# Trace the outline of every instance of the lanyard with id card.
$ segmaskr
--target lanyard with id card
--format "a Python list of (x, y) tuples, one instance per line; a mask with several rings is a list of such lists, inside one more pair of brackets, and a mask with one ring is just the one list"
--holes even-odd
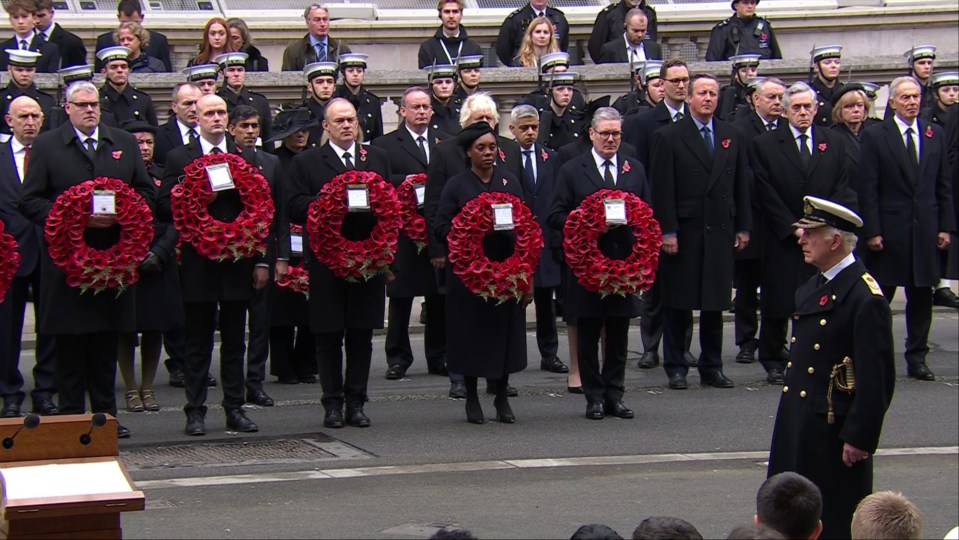
[(98, 216), (116, 215), (116, 209), (115, 192), (111, 190), (94, 190), (92, 198), (92, 207), (91, 211), (93, 215)]
[(508, 203), (497, 203), (491, 205), (493, 217), (493, 229), (498, 231), (509, 230), (513, 230), (514, 228), (512, 204)]
[(347, 208), (349, 212), (362, 212), (370, 210), (369, 201), (369, 192), (367, 184), (349, 184), (346, 189), (347, 199)]
[(607, 225), (623, 225), (627, 224), (627, 219), (625, 203), (624, 199), (604, 199), (605, 215), (605, 220)]
[(205, 169), (211, 189), (213, 192), (235, 189), (234, 182), (229, 167), (229, 163), (220, 163), (205, 166)]

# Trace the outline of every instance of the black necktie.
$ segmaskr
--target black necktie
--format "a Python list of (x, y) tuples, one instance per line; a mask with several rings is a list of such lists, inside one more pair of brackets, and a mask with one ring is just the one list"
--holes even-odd
[(535, 188), (535, 183), (536, 183), (532, 160), (532, 150), (523, 150), (524, 158), (524, 176), (527, 183), (530, 188)]
[(21, 50), (27, 50), (29, 49), (27, 40), (22, 39), (20, 40)]
[(613, 177), (612, 170), (613, 164), (609, 159), (604, 162), (605, 171), (604, 176), (604, 184), (606, 188), (611, 189), (615, 189), (615, 181)]
[(85, 138), (85, 143), (86, 149), (89, 155), (94, 159), (96, 154), (96, 149), (95, 145), (96, 141), (91, 137)]
[(766, 124), (766, 131), (771, 131), (775, 129), (775, 124), (770, 122), (771, 123)]
[(821, 288), (826, 285), (828, 281), (825, 275), (821, 273), (818, 276), (818, 287)]
[(427, 151), (426, 140), (424, 136), (417, 136), (417, 143), (420, 149), (424, 162), (428, 164), (429, 162), (429, 155)]
[(912, 128), (908, 128), (905, 133), (906, 135), (906, 148), (909, 160), (915, 170), (918, 170), (919, 165), (918, 160), (918, 151), (913, 136), (914, 132)]
[(702, 126), (701, 130), (708, 154), (712, 158), (714, 155), (715, 150), (713, 138), (710, 130), (708, 126)]
[(197, 140), (198, 136), (196, 131), (192, 128), (190, 128), (188, 134), (190, 144), (191, 143), (195, 143)]
[(219, 154), (223, 152), (217, 147), (213, 147), (210, 151), (209, 153), (212, 154)]
[(799, 137), (800, 143), (800, 157), (803, 167), (808, 167), (811, 156), (809, 148), (807, 143), (809, 136), (805, 134), (801, 134)]
[(684, 114), (681, 112), (677, 112), (674, 117), (674, 122), (677, 122), (683, 119), (684, 118)]
[(350, 152), (346, 152), (343, 154), (343, 158), (345, 162), (347, 171), (348, 170), (353, 170), (355, 167), (353, 161), (351, 160), (351, 156)]
[(38, 41), (39, 44), (44, 44), (47, 40), (43, 32), (37, 32), (35, 36)]

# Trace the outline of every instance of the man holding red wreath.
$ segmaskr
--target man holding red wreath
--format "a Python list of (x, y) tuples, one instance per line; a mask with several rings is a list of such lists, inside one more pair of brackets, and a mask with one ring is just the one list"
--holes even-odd
[[(132, 286), (119, 294), (109, 291), (102, 294), (82, 293), (80, 288), (67, 285), (66, 274), (54, 265), (44, 243), (41, 253), (42, 288), (40, 294), (39, 332), (55, 336), (56, 378), (60, 412), (66, 414), (82, 414), (85, 410), (85, 393), (88, 393), (92, 412), (117, 414), (115, 386), (118, 333), (135, 331), (135, 296)], [(100, 105), (98, 89), (89, 82), (81, 81), (67, 87), (65, 109), (70, 121), (58, 128), (38, 136), (31, 148), (30, 162), (24, 181), (19, 207), (22, 214), (36, 224), (44, 226), (58, 196), (73, 186), (98, 177), (119, 179), (129, 184), (152, 209), (156, 190), (141, 159), (136, 140), (131, 134), (100, 124)], [(86, 224), (85, 240), (94, 248), (102, 249), (116, 244), (121, 233), (115, 218), (109, 215), (91, 215)], [(118, 437), (129, 437), (129, 430), (118, 424)]]

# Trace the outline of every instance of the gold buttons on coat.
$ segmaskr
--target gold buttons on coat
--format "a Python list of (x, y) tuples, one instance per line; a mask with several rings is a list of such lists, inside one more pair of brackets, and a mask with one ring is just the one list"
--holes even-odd
[(821, 319), (820, 321), (820, 325), (823, 326), (825, 326), (827, 323), (826, 319)]
[(784, 385), (783, 390), (784, 393), (788, 392), (789, 387)]
[(813, 374), (814, 372), (815, 371), (813, 367), (809, 367), (807, 370), (807, 371), (809, 374)]
[(796, 338), (794, 335), (791, 339), (791, 343), (796, 343)]
[(820, 344), (816, 343), (813, 347), (816, 351), (820, 350)]
[(791, 368), (792, 366), (792, 362), (790, 361), (788, 362), (787, 363), (787, 368)]
[(806, 392), (805, 391), (801, 391), (800, 393), (800, 397), (803, 398), (807, 397), (806, 396)]

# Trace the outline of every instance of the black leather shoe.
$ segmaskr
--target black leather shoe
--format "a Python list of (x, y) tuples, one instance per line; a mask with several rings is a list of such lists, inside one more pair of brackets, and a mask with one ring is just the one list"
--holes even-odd
[(55, 403), (49, 398), (40, 398), (33, 401), (33, 412), (41, 415), (42, 416), (50, 416), (59, 414), (59, 409)]
[(582, 386), (578, 386), (574, 387), (567, 386), (567, 392), (571, 394), (584, 394), (584, 392), (582, 388)]
[(756, 342), (752, 341), (749, 341), (741, 347), (735, 359), (736, 363), (742, 363), (747, 364), (756, 362)]
[(242, 410), (232, 410), (227, 413), (226, 420), (226, 425), (228, 429), (239, 432), (249, 433), (258, 432), (258, 426), (252, 421), (247, 418)]
[[(518, 390), (511, 385), (507, 385), (507, 389), (506, 391), (507, 397), (518, 397)], [(494, 384), (487, 380), (486, 393), (488, 395), (496, 395), (496, 388)]]
[(767, 383), (777, 385), (784, 385), (784, 373), (782, 369), (778, 368), (770, 368), (767, 375)]
[(927, 381), (935, 381), (935, 376), (933, 373), (924, 362), (919, 362), (917, 363), (909, 364), (907, 370), (907, 375), (918, 380)]
[(19, 417), (21, 414), (20, 402), (15, 399), (4, 399), (3, 406), (0, 410), (0, 417), (4, 418), (8, 418)]
[(603, 408), (605, 414), (608, 415), (623, 419), (634, 419), (634, 412), (623, 404), (622, 401), (606, 401)]
[(449, 375), (445, 362), (443, 365), (439, 366), (432, 367), (428, 367), (428, 374), (441, 376), (445, 377)]
[(689, 367), (698, 367), (698, 357), (694, 356), (690, 351), (684, 351), (684, 357)]
[(369, 418), (365, 414), (362, 407), (349, 407), (346, 412), (346, 421), (348, 425), (355, 427), (365, 428), (370, 426), (371, 423)]
[(423, 325), (427, 324), (427, 314), (425, 302), (421, 302), (421, 310), (419, 316), (419, 323)]
[(218, 383), (217, 379), (216, 378), (211, 375), (213, 374), (208, 373), (207, 376), (206, 383), (207, 387), (216, 387)]
[(946, 307), (954, 309), (959, 309), (959, 298), (949, 287), (937, 288), (933, 295), (933, 305)]
[(644, 352), (642, 356), (638, 362), (638, 367), (641, 369), (652, 369), (660, 364), (660, 356), (658, 351), (650, 351)]
[(398, 380), (402, 379), (405, 375), (406, 369), (398, 364), (390, 365), (384, 377), (388, 380)]
[(275, 401), (267, 393), (261, 389), (247, 391), (246, 398), (246, 402), (249, 403), (264, 407), (271, 407), (275, 405)]
[(206, 434), (204, 418), (200, 413), (194, 412), (187, 415), (187, 422), (185, 430), (186, 435), (193, 436), (202, 436)]
[(676, 390), (684, 390), (688, 388), (686, 377), (680, 374), (675, 374), (669, 377), (668, 388)]
[(298, 378), (296, 382), (303, 384), (315, 384), (317, 381), (317, 377), (311, 374), (309, 375), (305, 375)]
[(131, 431), (126, 427), (118, 423), (117, 426), (117, 435), (118, 439), (127, 439), (131, 437)]
[(465, 385), (462, 381), (455, 381), (451, 382), (451, 386), (449, 392), (449, 397), (457, 400), (466, 398), (467, 392)]
[(733, 381), (727, 378), (721, 371), (717, 371), (717, 372), (701, 376), (701, 385), (717, 388), (732, 388), (735, 386)]
[(328, 409), (326, 410), (323, 422), (324, 427), (337, 429), (343, 427), (344, 423), (341, 411), (338, 409)]
[(568, 373), (569, 369), (564, 363), (555, 356), (541, 359), (541, 370), (548, 371), (554, 373)]
[(596, 420), (600, 420), (604, 419), (604, 415), (603, 404), (600, 402), (590, 402), (587, 406), (585, 416), (587, 419)]
[(169, 379), (169, 385), (175, 387), (179, 388), (183, 388), (185, 384), (185, 373), (180, 369), (175, 369), (170, 372)]

